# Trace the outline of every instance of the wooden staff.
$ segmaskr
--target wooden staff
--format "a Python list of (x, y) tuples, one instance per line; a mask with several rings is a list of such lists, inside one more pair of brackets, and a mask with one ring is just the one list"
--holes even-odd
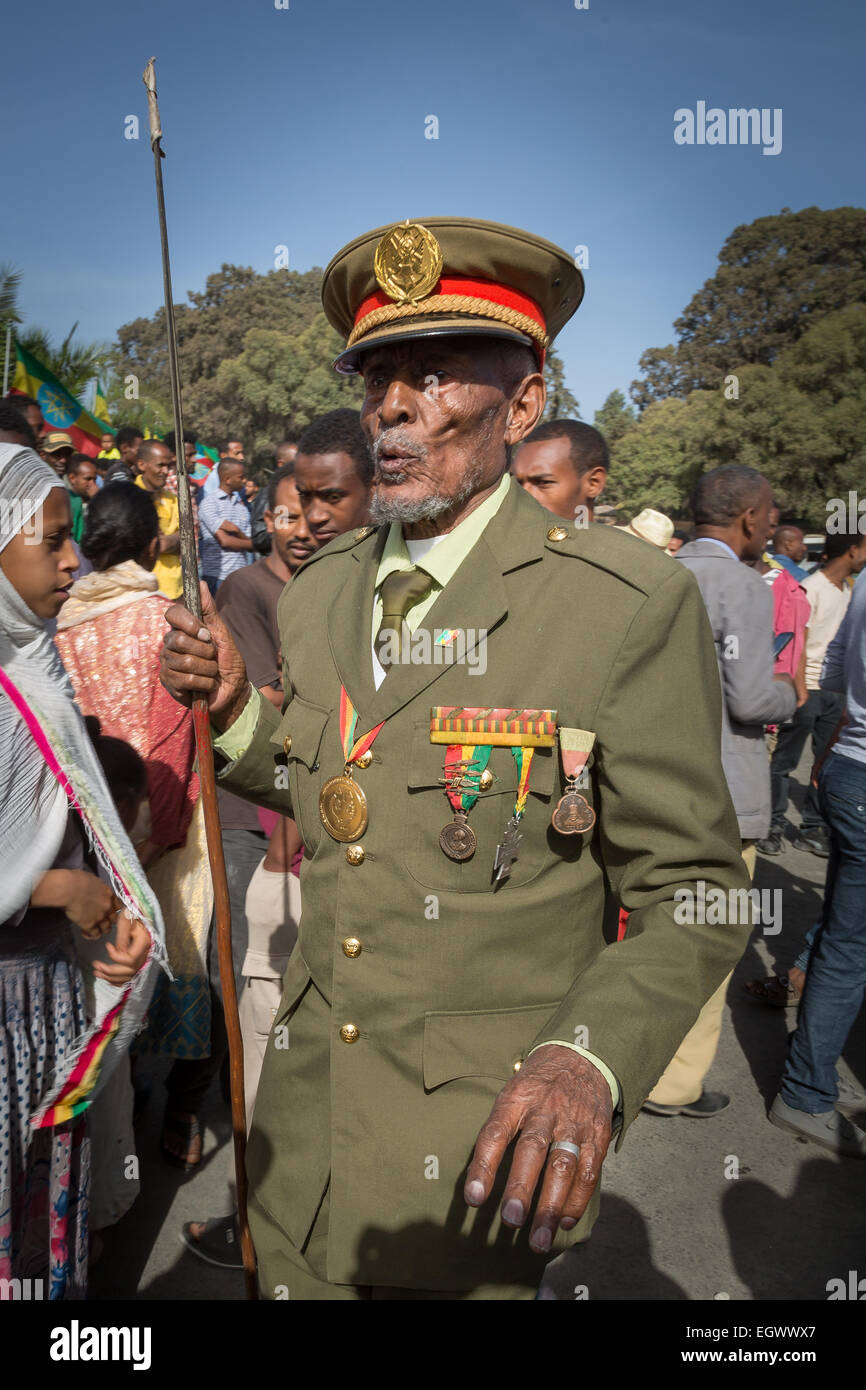
[[(209, 860), (213, 881), (219, 965), (229, 1049), (231, 1105), (238, 1216), (247, 1298), (258, 1298), (255, 1257), (247, 1216), (247, 1187), (245, 1167), (246, 1132), (242, 1042), (232, 957), (230, 904), (219, 817), (208, 706), (205, 696), (194, 697), (192, 707)], [(180, 549), (185, 607), (201, 621), (202, 615), (192, 503), (184, 448), (182, 406), (161, 163), (165, 156), (161, 146), (162, 133), (157, 98), (153, 57), (142, 74), (148, 97), (151, 147), (153, 151), (161, 244), (169, 366), (174, 417)]]

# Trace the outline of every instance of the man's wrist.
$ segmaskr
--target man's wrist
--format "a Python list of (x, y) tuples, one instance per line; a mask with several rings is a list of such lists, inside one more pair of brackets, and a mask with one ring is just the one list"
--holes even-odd
[(249, 680), (245, 689), (223, 709), (210, 716), (210, 722), (220, 735), (225, 734), (242, 715), (253, 693), (253, 688)]

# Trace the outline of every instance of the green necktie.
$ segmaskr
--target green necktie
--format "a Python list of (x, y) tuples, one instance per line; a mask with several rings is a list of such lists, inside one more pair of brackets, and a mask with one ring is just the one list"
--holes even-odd
[(383, 616), (376, 636), (375, 647), (380, 664), (387, 672), (395, 650), (399, 651), (402, 659), (403, 651), (402, 645), (403, 627), (407, 613), (429, 593), (433, 582), (432, 577), (422, 569), (413, 567), (408, 570), (392, 573), (382, 583), (380, 592), (383, 608)]

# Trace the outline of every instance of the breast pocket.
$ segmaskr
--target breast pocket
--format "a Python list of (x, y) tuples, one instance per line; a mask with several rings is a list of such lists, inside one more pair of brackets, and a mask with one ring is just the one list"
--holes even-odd
[[(493, 885), (493, 859), (515, 805), (518, 777), (515, 759), (508, 747), (493, 747), (487, 767), (495, 778), (489, 790), (481, 793), (468, 815), (468, 823), (476, 838), (476, 849), (471, 859), (457, 863), (446, 856), (439, 843), (440, 830), (455, 817), (442, 782), (447, 745), (430, 743), (428, 722), (415, 724), (407, 780), (405, 855), (408, 871), (422, 886), (441, 891), (488, 892)], [(507, 882), (496, 890), (500, 892), (529, 882), (539, 873), (551, 855), (548, 834), (557, 769), (556, 748), (535, 748), (528, 783), (529, 796), (521, 825), (522, 841)]]
[(278, 747), (285, 757), (294, 818), (306, 850), (310, 856), (315, 852), (321, 837), (322, 828), (318, 810), (319, 796), (324, 779), (320, 765), (320, 754), (328, 723), (332, 712), (295, 696), (287, 708), (271, 742)]

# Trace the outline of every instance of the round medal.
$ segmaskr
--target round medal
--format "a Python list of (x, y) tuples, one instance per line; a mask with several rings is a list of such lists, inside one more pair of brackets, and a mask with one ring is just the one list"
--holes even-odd
[(458, 813), (454, 820), (445, 825), (440, 833), (439, 840), (440, 846), (446, 856), (455, 861), (459, 862), (469, 860), (475, 852), (477, 844), (475, 833), (469, 826), (466, 820), (465, 814)]
[(351, 776), (344, 774), (327, 780), (321, 791), (319, 801), (320, 817), (327, 832), (338, 842), (349, 842), (358, 839), (364, 832), (368, 823), (367, 803), (364, 792)]
[(583, 795), (573, 790), (567, 792), (559, 801), (552, 815), (552, 825), (560, 834), (580, 834), (589, 830), (594, 826), (596, 819), (595, 812)]

